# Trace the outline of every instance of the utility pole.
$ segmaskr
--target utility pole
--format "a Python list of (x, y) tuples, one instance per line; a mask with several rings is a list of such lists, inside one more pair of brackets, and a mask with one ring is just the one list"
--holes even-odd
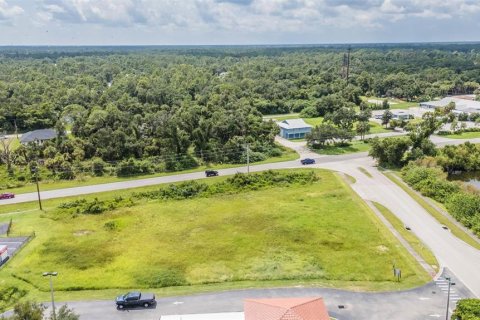
[(43, 211), (41, 199), (39, 186), (38, 177), (38, 168), (36, 167), (31, 171), (34, 173), (36, 184), (38, 198), (39, 206), (40, 210)]
[(350, 70), (350, 57), (351, 47), (349, 46), (347, 53), (347, 68), (346, 81), (348, 85)]
[(249, 168), (250, 161), (249, 152), (249, 145), (250, 144), (246, 143), (246, 150), (247, 166), (247, 173), (248, 175), (250, 171)]
[(49, 276), (50, 284), (51, 298), (52, 306), (52, 310), (53, 320), (56, 320), (56, 315), (54, 299), (54, 293), (52, 277), (55, 276), (55, 278), (58, 274), (58, 272), (44, 272), (43, 275), (44, 277)]
[(343, 60), (342, 71), (342, 75), (346, 80), (346, 81), (348, 85), (350, 70), (350, 59), (351, 47), (349, 46), (346, 53), (344, 53)]

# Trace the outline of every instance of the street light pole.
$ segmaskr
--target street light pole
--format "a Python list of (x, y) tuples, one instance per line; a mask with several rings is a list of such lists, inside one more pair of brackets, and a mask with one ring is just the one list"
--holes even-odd
[(45, 272), (44, 271), (43, 276), (49, 276), (50, 284), (51, 298), (52, 308), (53, 320), (56, 320), (56, 315), (54, 299), (54, 290), (53, 285), (52, 276), (55, 276), (55, 278), (58, 274), (58, 272)]
[(450, 276), (445, 278), (448, 282), (448, 288), (447, 301), (446, 316), (446, 320), (449, 320), (449, 307), (450, 297), (450, 293), (451, 285), (455, 285), (455, 283), (453, 283), (452, 284)]

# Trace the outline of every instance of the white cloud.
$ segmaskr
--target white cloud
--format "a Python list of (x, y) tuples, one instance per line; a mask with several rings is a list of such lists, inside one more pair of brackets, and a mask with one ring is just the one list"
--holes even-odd
[(0, 0), (0, 22), (5, 21), (3, 22), (8, 21), (7, 22), (16, 17), (22, 14), (23, 14), (24, 11), (22, 7), (14, 5), (9, 5), (7, 1), (5, 0)]
[[(45, 20), (76, 24), (93, 24), (115, 26), (144, 26), (156, 28), (207, 30), (226, 30), (248, 32), (297, 32), (326, 26), (344, 28), (360, 27), (365, 28), (381, 28), (387, 22), (394, 22), (412, 17), (422, 17), (432, 19), (446, 19), (462, 16), (473, 16), (480, 12), (480, 0), (446, 0), (441, 2), (437, 0), (100, 0), (40, 0), (41, 4), (38, 16)], [(0, 0), (0, 18), (2, 14), (2, 3), (5, 4), (5, 0)]]

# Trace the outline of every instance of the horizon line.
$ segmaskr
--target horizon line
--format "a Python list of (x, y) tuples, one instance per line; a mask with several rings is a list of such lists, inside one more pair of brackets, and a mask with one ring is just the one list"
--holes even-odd
[(436, 44), (480, 44), (480, 40), (470, 40), (466, 41), (427, 41), (383, 42), (349, 42), (315, 43), (274, 43), (270, 44), (266, 43), (260, 44), (262, 43), (254, 44), (256, 43), (246, 44), (0, 44), (0, 48), (11, 47), (243, 47), (306, 47), (325, 46), (368, 45), (401, 45)]

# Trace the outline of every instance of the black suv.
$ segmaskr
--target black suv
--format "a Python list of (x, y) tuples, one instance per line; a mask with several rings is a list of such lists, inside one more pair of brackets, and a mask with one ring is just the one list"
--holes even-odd
[(206, 170), (205, 173), (206, 177), (218, 176), (219, 175), (218, 171), (212, 170)]

